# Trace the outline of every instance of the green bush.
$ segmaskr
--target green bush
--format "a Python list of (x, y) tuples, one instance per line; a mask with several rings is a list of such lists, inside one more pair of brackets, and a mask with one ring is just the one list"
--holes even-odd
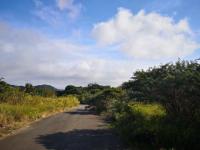
[(174, 116), (178, 118), (182, 118), (189, 123), (194, 122), (200, 120), (200, 100), (199, 102), (200, 96), (200, 64), (196, 62), (179, 61), (174, 64), (170, 64), (162, 65), (158, 67), (151, 68), (146, 71), (137, 71), (132, 78), (133, 80), (123, 84), (123, 88), (129, 93), (130, 100), (131, 99), (138, 101), (157, 102), (161, 103), (166, 109), (168, 115)]
[(158, 104), (150, 104), (136, 103), (132, 103), (127, 106), (125, 111), (116, 115), (116, 120), (113, 125), (117, 130), (126, 142), (132, 146), (140, 148), (145, 148), (145, 147), (150, 149), (158, 144), (158, 140), (157, 138), (161, 127), (161, 123), (163, 119), (166, 115), (165, 109), (160, 105)]
[(112, 88), (104, 90), (90, 99), (90, 104), (95, 106), (96, 107), (96, 111), (99, 113), (104, 112), (102, 111), (106, 112), (110, 112), (112, 113), (114, 111), (115, 107), (115, 103), (119, 102), (121, 100), (124, 93), (123, 92), (120, 88)]
[[(161, 123), (162, 128), (159, 129), (155, 137), (150, 139), (156, 139), (157, 143), (165, 147), (169, 148), (173, 147), (177, 149), (200, 149), (200, 145), (198, 141), (200, 141), (200, 132), (199, 128), (200, 124), (200, 64), (195, 61), (190, 62), (188, 61), (180, 61), (180, 60), (175, 63), (171, 63), (159, 66), (159, 67), (150, 68), (146, 71), (142, 70), (136, 72), (130, 81), (123, 84), (122, 87), (127, 93), (130, 101), (135, 101), (153, 103), (159, 103), (165, 108), (166, 112), (166, 116), (159, 124)], [(131, 113), (132, 117), (136, 115)], [(125, 118), (129, 116), (127, 113)], [(149, 134), (149, 130), (145, 132)]]

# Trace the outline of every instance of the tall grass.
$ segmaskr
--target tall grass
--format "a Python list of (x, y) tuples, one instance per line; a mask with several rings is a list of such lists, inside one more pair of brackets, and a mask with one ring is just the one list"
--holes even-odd
[(9, 130), (28, 122), (33, 121), (40, 118), (52, 113), (56, 112), (63, 111), (74, 106), (78, 106), (79, 102), (77, 98), (72, 96), (62, 97), (44, 98), (46, 97), (34, 96), (26, 95), (24, 98), (17, 103), (12, 103), (11, 101), (7, 102), (0, 103), (0, 137), (5, 130)]

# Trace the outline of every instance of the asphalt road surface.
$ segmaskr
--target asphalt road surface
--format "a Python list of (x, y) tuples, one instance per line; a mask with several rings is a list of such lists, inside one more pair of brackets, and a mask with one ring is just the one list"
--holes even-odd
[(34, 123), (29, 127), (22, 130), (18, 133), (0, 140), (0, 150), (123, 150), (121, 142), (117, 136), (109, 129), (106, 122), (100, 117), (96, 115), (92, 112), (86, 110), (85, 105), (80, 105), (78, 108), (70, 112), (59, 113), (59, 114), (50, 117)]

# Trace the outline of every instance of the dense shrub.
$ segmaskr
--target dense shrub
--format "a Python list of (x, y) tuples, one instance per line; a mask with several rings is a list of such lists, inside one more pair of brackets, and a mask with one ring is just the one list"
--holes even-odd
[[(136, 101), (152, 103), (159, 103), (165, 108), (166, 112), (166, 116), (163, 120), (156, 123), (158, 126), (161, 122), (161, 127), (158, 131), (156, 135), (151, 133), (155, 138), (152, 137), (151, 139), (156, 139), (153, 141), (157, 141), (157, 144), (163, 146), (167, 148), (186, 149), (200, 149), (200, 145), (198, 141), (200, 141), (200, 132), (199, 128), (200, 124), (200, 64), (196, 62), (179, 61), (174, 64), (170, 64), (162, 65), (158, 67), (151, 68), (146, 71), (137, 71), (132, 78), (132, 80), (123, 84), (122, 86), (128, 94), (130, 101)], [(125, 125), (125, 121), (123, 121), (122, 128), (123, 126), (127, 127), (127, 132), (133, 130)], [(126, 112), (125, 119), (131, 115), (134, 119), (135, 114), (130, 113), (129, 116)], [(144, 133), (149, 135), (149, 129)], [(137, 120), (134, 120), (133, 123)], [(126, 133), (126, 130), (123, 132)], [(137, 126), (141, 126), (140, 124)]]
[(132, 103), (128, 105), (127, 105), (126, 109), (121, 113), (119, 113), (115, 116), (116, 120), (113, 124), (114, 126), (126, 142), (130, 145), (135, 148), (144, 149), (149, 149), (154, 148), (158, 145), (159, 141), (158, 136), (159, 138), (159, 132), (162, 126), (162, 124), (163, 120), (166, 115), (165, 109), (160, 105), (158, 104), (150, 104), (136, 103)]
[(121, 100), (124, 94), (123, 90), (122, 90), (119, 88), (112, 88), (104, 90), (95, 96), (90, 99), (90, 104), (95, 106), (96, 107), (96, 111), (99, 113), (103, 112), (104, 111), (109, 112), (107, 111), (112, 112), (113, 112), (115, 108), (115, 104)]
[(178, 120), (173, 120), (168, 116), (164, 107), (159, 104), (151, 103), (152, 104), (140, 103), (132, 103), (127, 105), (123, 112), (115, 114), (115, 121), (113, 122), (113, 126), (116, 130), (121, 136), (124, 141), (134, 149), (143, 149), (147, 150), (152, 149), (178, 149), (182, 150), (187, 149), (199, 149), (200, 147), (199, 142), (200, 138), (200, 134), (199, 127), (191, 125), (185, 126), (182, 121)]
[(159, 67), (151, 68), (146, 71), (138, 71), (133, 75), (133, 80), (124, 84), (123, 87), (128, 91), (130, 98), (137, 101), (160, 102), (166, 109), (169, 115), (174, 116), (185, 119), (185, 121), (195, 121), (199, 120), (200, 112), (200, 65), (196, 62), (179, 61), (174, 64), (169, 64), (163, 65)]

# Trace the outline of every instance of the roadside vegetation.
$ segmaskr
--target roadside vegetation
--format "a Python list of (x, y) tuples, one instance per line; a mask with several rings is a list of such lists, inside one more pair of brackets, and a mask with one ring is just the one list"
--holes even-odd
[[(76, 97), (72, 96), (58, 97), (54, 96), (48, 97), (40, 96), (36, 94), (33, 93), (34, 89), (30, 84), (23, 90), (25, 91), (20, 90), (19, 88), (13, 87), (9, 85), (3, 81), (0, 81), (0, 137), (9, 133), (15, 129), (16, 129), (25, 125), (28, 123), (43, 117), (45, 117), (51, 114), (58, 112), (67, 110), (67, 109), (78, 105), (79, 103), (78, 99)], [(46, 90), (44, 90), (44, 93), (46, 93)]]
[[(130, 81), (123, 83), (120, 87), (114, 88), (91, 84), (90, 87), (94, 86), (96, 88), (83, 87), (71, 87), (77, 96), (80, 97), (85, 94), (86, 95), (80, 102), (85, 102), (93, 106), (98, 113), (106, 115), (112, 122), (112, 126), (127, 144), (134, 149), (175, 149), (179, 150), (190, 149), (200, 149), (200, 103), (200, 64), (195, 61), (182, 61), (180, 60), (175, 63), (170, 63), (151, 68), (147, 70), (142, 70), (136, 71)], [(63, 90), (63, 94), (72, 94), (67, 86), (64, 92)], [(88, 89), (86, 93), (84, 91), (84, 89)]]
[(116, 130), (121, 136), (124, 141), (132, 147), (134, 148), (141, 149), (157, 149), (162, 148), (159, 146), (161, 146), (159, 142), (161, 142), (160, 137), (162, 140), (161, 133), (163, 128), (164, 130), (164, 120), (166, 116), (166, 112), (164, 108), (161, 105), (157, 104), (146, 104), (139, 102), (141, 103), (136, 102), (138, 103), (129, 103), (127, 107), (123, 112), (115, 114), (115, 121), (113, 122), (113, 126)]

